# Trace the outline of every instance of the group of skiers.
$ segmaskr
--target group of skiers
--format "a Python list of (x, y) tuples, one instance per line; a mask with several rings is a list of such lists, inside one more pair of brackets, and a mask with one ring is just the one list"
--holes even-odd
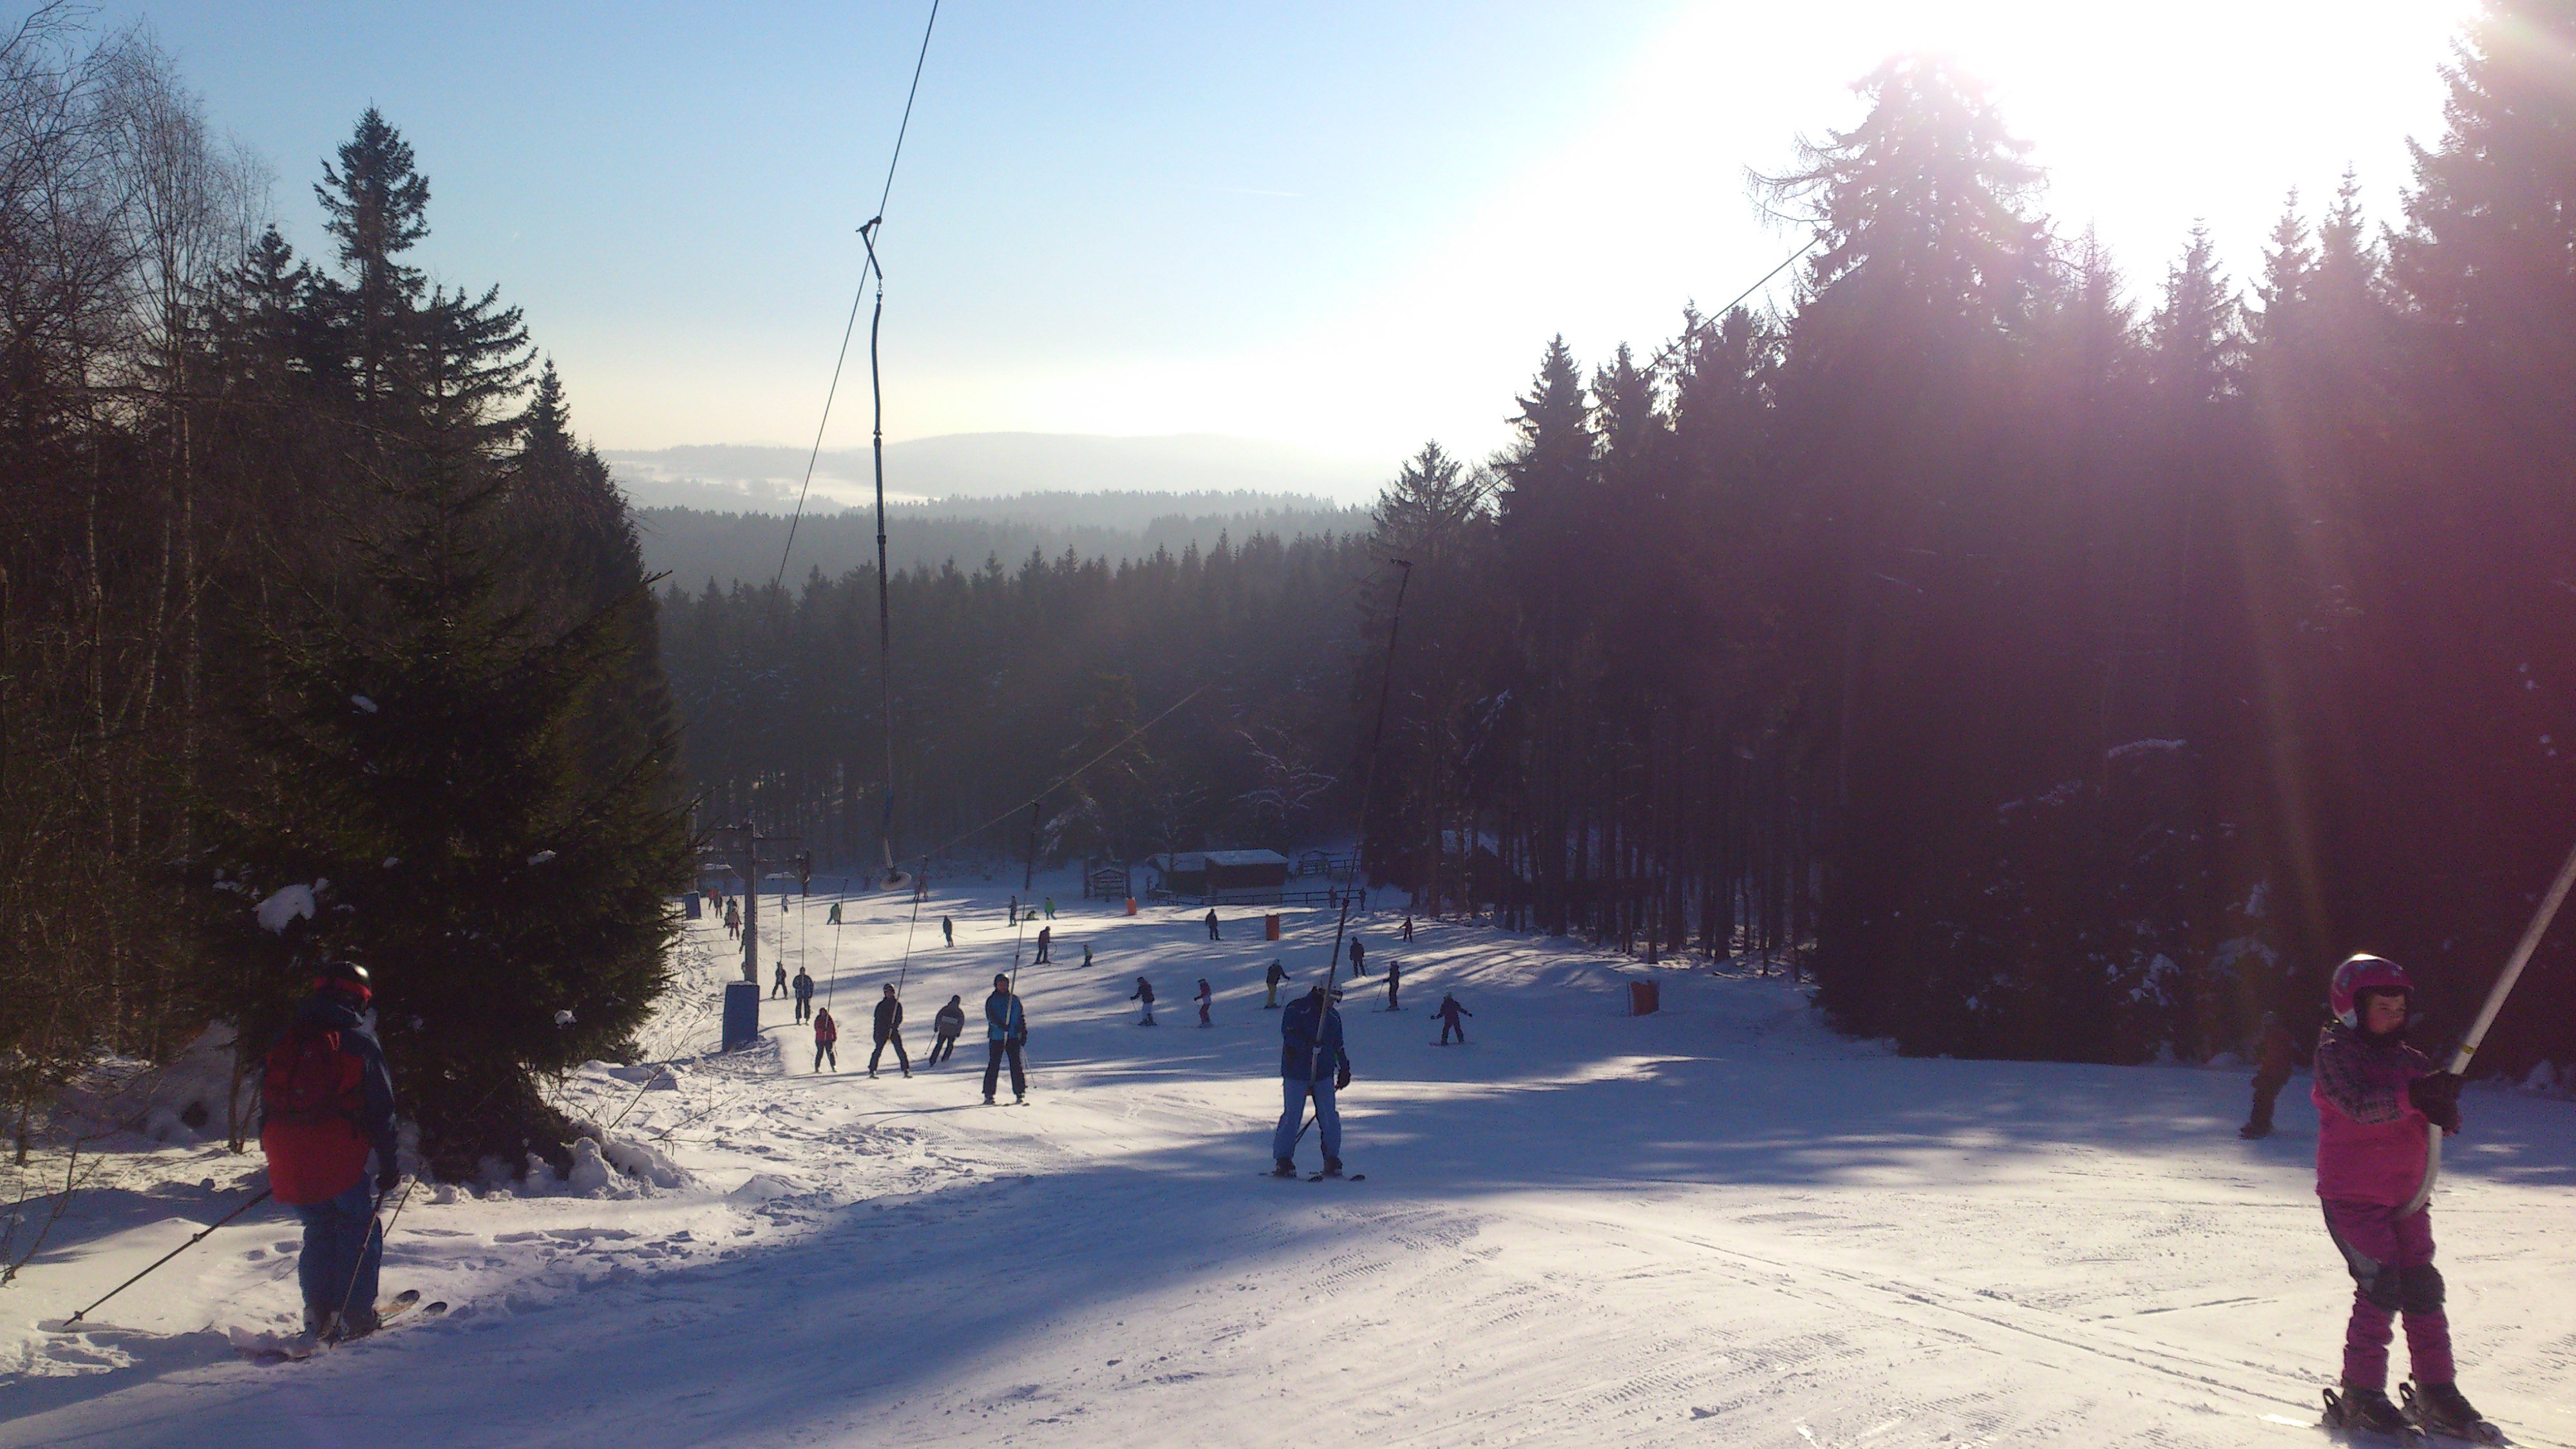
[[(2413, 983), (2395, 962), (2356, 954), (2336, 969), (2312, 1063), (2317, 1112), (2316, 1189), (2328, 1234), (2355, 1284), (2337, 1389), (2326, 1393), (2328, 1425), (2390, 1434), (2414, 1428), (2465, 1438), (2496, 1437), (2458, 1388), (2429, 1212), (2422, 1200), (2433, 1130), (2459, 1132), (2461, 1079), (2406, 1042)], [(260, 1138), (276, 1199), (296, 1211), (305, 1232), (297, 1273), (307, 1331), (326, 1341), (371, 1333), (381, 1321), (377, 1303), (383, 1198), (399, 1183), (393, 1081), (369, 1022), (373, 982), (365, 966), (334, 958), (315, 971), (311, 995), (264, 1057)], [(1281, 1020), (1282, 1109), (1272, 1135), (1273, 1175), (1291, 1176), (1307, 1124), (1319, 1129), (1323, 1177), (1342, 1174), (1342, 1134), (1336, 1099), (1353, 1075), (1330, 970), (1304, 996), (1286, 1005)], [(984, 1004), (988, 1049), (982, 1100), (991, 1105), (1007, 1062), (1015, 1104), (1026, 1101), (1026, 1013), (1009, 974), (996, 974)], [(2290, 1073), (2287, 1029), (2275, 1017), (2266, 1019), (2248, 1138), (2269, 1132), (2272, 1102)], [(909, 1077), (897, 989), (888, 983), (875, 1010), (870, 1076), (888, 1044)], [(965, 1027), (962, 997), (953, 995), (934, 1018), (933, 1066), (949, 1058)], [(2412, 1372), (2400, 1406), (2387, 1393), (2391, 1342), (2402, 1323)], [(834, 1057), (837, 1027), (827, 1008), (813, 1012), (817, 1070)], [(1468, 1012), (1450, 995), (1438, 1008), (1444, 1046)], [(1276, 960), (1264, 976), (1271, 1008), (1287, 975)], [(801, 1018), (812, 994), (810, 976), (795, 978)], [(1136, 995), (1151, 1022), (1152, 988), (1139, 976)], [(1206, 1025), (1213, 991), (1204, 978), (1197, 999)]]

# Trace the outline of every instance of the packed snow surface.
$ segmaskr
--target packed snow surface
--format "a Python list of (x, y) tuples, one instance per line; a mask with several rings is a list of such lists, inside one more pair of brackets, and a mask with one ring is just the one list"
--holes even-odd
[[(771, 998), (758, 1048), (717, 1055), (719, 989), (739, 949), (714, 919), (689, 924), (680, 987), (636, 1066), (590, 1065), (559, 1086), (567, 1110), (601, 1125), (571, 1174), (496, 1193), (416, 1191), (390, 1232), (385, 1292), (417, 1287), (455, 1309), (300, 1365), (253, 1366), (228, 1350), (226, 1331), (286, 1328), (296, 1312), (291, 1218), (264, 1204), (66, 1332), (60, 1320), (254, 1191), (256, 1162), (206, 1142), (119, 1138), (0, 1304), (0, 1445), (1052, 1445), (2236, 1445), (2314, 1438), (2318, 1387), (2332, 1380), (2349, 1288), (2310, 1191), (2314, 1117), (2295, 1081), (2271, 1141), (2238, 1141), (2247, 1083), (2234, 1071), (1901, 1059), (1825, 1032), (1794, 985), (1739, 968), (1662, 970), (1661, 1015), (1623, 1017), (1623, 981), (1649, 969), (1572, 944), (1429, 920), (1406, 946), (1383, 911), (1360, 922), (1373, 968), (1402, 962), (1405, 1010), (1383, 1013), (1383, 974), (1361, 979), (1344, 1008), (1356, 1078), (1343, 1100), (1353, 1184), (1266, 1179), (1280, 1018), (1262, 1008), (1261, 970), (1275, 957), (1311, 982), (1333, 936), (1327, 911), (1291, 911), (1279, 944), (1241, 907), (1210, 944), (1195, 908), (1117, 914), (1057, 878), (1056, 965), (1025, 968), (1032, 1104), (980, 1107), (983, 993), (1015, 953), (1002, 882), (939, 879), (915, 926), (909, 897), (851, 895), (835, 931), (826, 894), (761, 910), (766, 948), (810, 969), (841, 1026), (839, 1072), (812, 1073), (811, 1033)], [(2524, 1444), (2576, 1445), (2576, 1103), (2477, 1091), (2435, 1209), (2466, 1391)], [(916, 1074), (866, 1078), (870, 1008), (910, 946), (904, 1029)], [(925, 1069), (932, 1013), (961, 994), (971, 1027), (952, 1064)], [(1437, 1047), (1430, 1011), (1446, 989), (1471, 1009), (1469, 1045)], [(1134, 1025), (1138, 973), (1166, 1003), (1155, 1028)], [(1184, 1003), (1205, 975), (1218, 990), (1211, 1029)]]

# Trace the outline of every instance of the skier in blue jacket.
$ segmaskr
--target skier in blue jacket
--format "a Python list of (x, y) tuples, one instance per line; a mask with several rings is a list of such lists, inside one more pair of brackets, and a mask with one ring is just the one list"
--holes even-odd
[(1294, 1150), (1300, 1136), (1304, 1109), (1309, 1096), (1314, 1102), (1324, 1158), (1323, 1175), (1338, 1178), (1343, 1170), (1339, 1155), (1341, 1133), (1334, 1095), (1350, 1081), (1350, 1065), (1344, 1046), (1342, 1023), (1324, 984), (1317, 984), (1306, 997), (1289, 1005), (1282, 1015), (1283, 1049), (1280, 1068), (1284, 1108), (1273, 1136), (1274, 1176), (1295, 1176)]
[(1001, 1066), (1007, 1055), (1016, 1104), (1024, 1101), (1026, 1084), (1023, 1050), (1027, 1029), (1022, 1003), (1011, 990), (1011, 978), (1006, 974), (997, 974), (985, 1005), (988, 1022), (988, 1066), (983, 1079), (985, 1104), (993, 1104)]

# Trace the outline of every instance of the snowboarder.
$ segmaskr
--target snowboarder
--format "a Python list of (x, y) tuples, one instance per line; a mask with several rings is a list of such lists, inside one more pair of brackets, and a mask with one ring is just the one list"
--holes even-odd
[[(2397, 964), (2364, 953), (2343, 961), (2330, 982), (2331, 1021), (2322, 1029), (2313, 1059), (2312, 1098), (2318, 1108), (2317, 1190), (2330, 1234), (2357, 1285), (2345, 1338), (2339, 1393), (2327, 1391), (2329, 1427), (2402, 1433), (2411, 1413), (2427, 1431), (2478, 1438), (2479, 1416), (2456, 1387), (2441, 1275), (2435, 1267), (2429, 1209), (2405, 1212), (2428, 1167), (2428, 1124), (2454, 1134), (2459, 1128), (2459, 1077), (2442, 1071), (2405, 1040), (2412, 982)], [(2412, 1374), (2404, 1412), (2385, 1393), (2393, 1321), (2403, 1317)]]
[(1386, 972), (1387, 995), (1386, 1011), (1392, 1012), (1400, 1010), (1398, 998), (1401, 976), (1401, 968), (1400, 961), (1390, 961)]
[(886, 983), (874, 1013), (873, 1028), (874, 1047), (869, 1062), (868, 1074), (872, 1079), (877, 1075), (879, 1060), (888, 1044), (894, 1047), (903, 1076), (910, 1077), (909, 1060), (899, 1033), (903, 1012), (894, 984)]
[(831, 1062), (833, 1069), (837, 1073), (837, 1059), (835, 1045), (837, 1038), (837, 1025), (826, 1007), (815, 1012), (812, 1023), (815, 1043), (814, 1071), (819, 1072), (827, 1060)]
[(2273, 1129), (2274, 1106), (2278, 1095), (2289, 1079), (2293, 1064), (2293, 1051), (2290, 1035), (2276, 1012), (2266, 1012), (2262, 1019), (2257, 1066), (2252, 1085), (2252, 1103), (2248, 1121), (2240, 1130), (2240, 1137), (2250, 1139), (2268, 1138)]
[(1001, 1066), (1007, 1055), (1016, 1104), (1025, 1101), (1025, 1071), (1023, 1053), (1027, 1030), (1023, 1006), (1011, 989), (1011, 978), (1005, 974), (997, 974), (985, 1005), (988, 1027), (989, 1057), (983, 1081), (983, 1102), (993, 1105)]
[(1208, 932), (1208, 938), (1211, 942), (1221, 940), (1218, 914), (1214, 908), (1210, 908), (1204, 919), (1204, 923)]
[(1277, 998), (1278, 988), (1288, 977), (1280, 961), (1276, 957), (1267, 969), (1264, 979), (1267, 993), (1264, 1009), (1279, 1009)]
[(952, 995), (948, 1003), (934, 1015), (934, 1045), (926, 1063), (934, 1066), (952, 1056), (957, 1039), (962, 1035), (964, 1020), (961, 995)]
[(1210, 1014), (1213, 999), (1211, 985), (1205, 977), (1198, 980), (1198, 993), (1196, 998), (1199, 1014), (1199, 1026), (1206, 1027), (1212, 1025)]
[(789, 994), (789, 983), (783, 961), (776, 962), (773, 989), (770, 999), (776, 999)]
[(1414, 939), (1414, 925), (1412, 915), (1408, 913), (1404, 916), (1400, 929), (1400, 940), (1405, 943), (1411, 944)]
[(944, 942), (947, 946), (954, 947), (954, 936), (953, 919), (944, 915), (941, 919), (941, 926)]
[(1462, 1045), (1467, 1039), (1459, 1020), (1460, 1016), (1473, 1016), (1452, 995), (1444, 993), (1442, 1001), (1434, 1014), (1442, 1023), (1442, 1030), (1438, 1045), (1448, 1045), (1453, 1030)]
[(1145, 977), (1140, 975), (1136, 980), (1137, 990), (1130, 998), (1130, 1002), (1142, 1002), (1142, 1016), (1138, 1024), (1147, 1026), (1154, 1025), (1153, 1008), (1155, 995), (1150, 983)]
[(1036, 954), (1032, 964), (1050, 964), (1051, 926), (1042, 926), (1038, 934), (1036, 944)]
[(1360, 939), (1355, 935), (1349, 942), (1349, 956), (1352, 977), (1357, 977), (1365, 974), (1364, 961), (1364, 948)]
[(842, 924), (841, 915), (841, 904), (836, 901), (829, 909), (827, 924), (837, 926)]
[(796, 1019), (801, 1022), (809, 1018), (813, 1011), (812, 1000), (815, 983), (801, 964), (793, 983)]
[[(266, 1055), (262, 1080), (263, 1117), (260, 1134), (275, 1199), (293, 1208), (305, 1228), (297, 1270), (307, 1331), (325, 1339), (361, 1336), (377, 1327), (376, 1303), (382, 1243), (374, 1217), (378, 1202), (398, 1182), (393, 1089), (380, 1046), (363, 1018), (372, 994), (368, 970), (344, 959), (323, 965), (313, 980), (313, 993)], [(367, 1166), (371, 1148), (376, 1162), (372, 1197)]]
[(1313, 1098), (1324, 1159), (1323, 1176), (1341, 1176), (1341, 1131), (1334, 1095), (1350, 1082), (1350, 1065), (1344, 1047), (1341, 1021), (1325, 986), (1318, 982), (1306, 997), (1288, 1006), (1282, 1016), (1283, 1050), (1280, 1071), (1283, 1089), (1283, 1110), (1273, 1137), (1274, 1176), (1295, 1176), (1294, 1150), (1302, 1131), (1302, 1119), (1307, 1099)]

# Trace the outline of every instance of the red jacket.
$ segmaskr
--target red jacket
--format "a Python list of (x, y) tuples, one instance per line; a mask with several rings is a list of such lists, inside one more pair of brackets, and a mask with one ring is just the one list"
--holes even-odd
[(280, 1204), (299, 1205), (326, 1202), (363, 1181), (371, 1147), (387, 1167), (395, 1162), (393, 1090), (380, 1049), (355, 1007), (329, 996), (307, 1003), (298, 1014), (297, 1029), (338, 1032), (340, 1047), (335, 1056), (337, 1108), (315, 1120), (287, 1120), (274, 1103), (264, 1103), (260, 1142), (268, 1161), (272, 1191)]
[(2319, 1197), (2396, 1208), (2409, 1202), (2422, 1183), (2428, 1156), (2428, 1118), (2412, 1104), (2407, 1085), (2417, 1077), (2433, 1074), (2436, 1068), (2424, 1054), (2400, 1041), (2375, 1041), (2357, 1029), (2332, 1022), (2323, 1030), (2314, 1056), (2312, 1097), (2318, 1108), (2317, 1189)]
[(833, 1043), (837, 1041), (837, 1027), (829, 1013), (828, 1008), (817, 1010), (813, 1020), (813, 1027), (815, 1039), (818, 1045)]

